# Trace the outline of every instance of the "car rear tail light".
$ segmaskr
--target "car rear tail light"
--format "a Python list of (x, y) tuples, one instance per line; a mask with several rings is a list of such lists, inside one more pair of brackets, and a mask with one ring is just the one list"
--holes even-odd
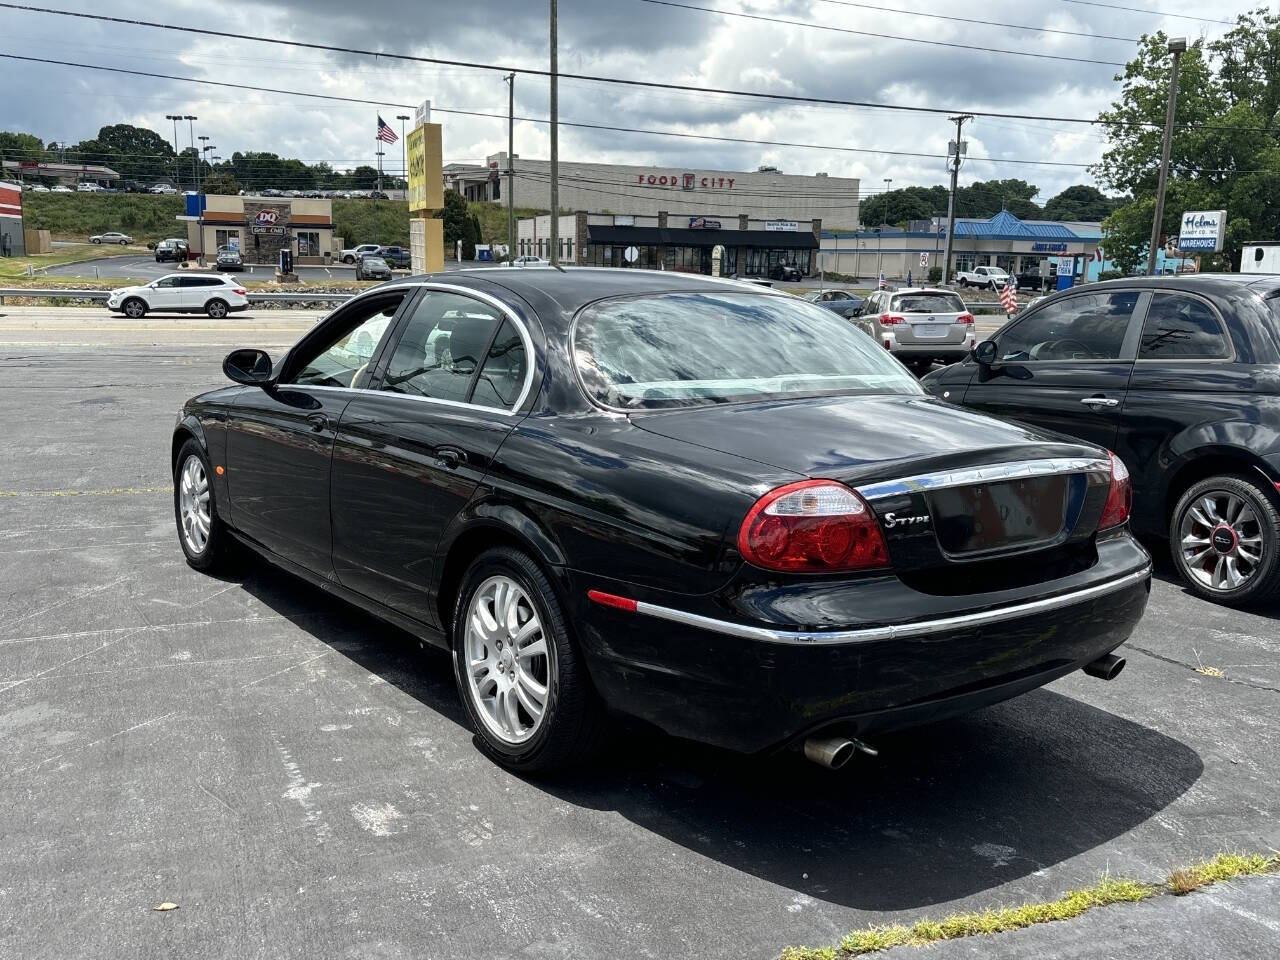
[(881, 314), (878, 321), (883, 325), (900, 325), (905, 323), (905, 319), (903, 316), (890, 314)]
[(1109, 453), (1111, 464), (1110, 487), (1099, 525), (1100, 531), (1121, 525), (1128, 519), (1132, 504), (1132, 485), (1129, 472), (1122, 460), (1113, 453)]
[(957, 319), (957, 322), (964, 325), (975, 325), (975, 317), (970, 313), (966, 312), (959, 315)]
[(778, 487), (761, 497), (749, 510), (739, 530), (738, 547), (743, 557), (750, 563), (766, 569), (790, 572), (821, 573), (862, 570), (889, 566), (888, 551), (878, 524), (870, 508), (860, 496), (849, 488), (830, 480), (807, 480)]
[(238, 295), (243, 296), (247, 294), (246, 290), (242, 288), (233, 288), (233, 292)]

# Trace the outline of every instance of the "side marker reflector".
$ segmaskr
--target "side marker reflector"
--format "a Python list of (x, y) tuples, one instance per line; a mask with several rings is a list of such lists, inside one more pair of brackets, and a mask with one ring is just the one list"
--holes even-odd
[(215, 466), (215, 471), (218, 476), (224, 475), (225, 471), (222, 465)]
[(611, 607), (632, 613), (637, 612), (638, 605), (636, 600), (595, 590), (589, 590), (587, 595), (590, 600), (601, 605)]

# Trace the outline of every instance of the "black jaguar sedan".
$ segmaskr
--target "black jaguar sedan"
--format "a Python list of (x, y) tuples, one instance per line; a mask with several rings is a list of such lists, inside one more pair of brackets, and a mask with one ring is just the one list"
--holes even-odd
[(223, 369), (236, 384), (187, 401), (174, 432), (171, 453), (180, 544), (197, 570), (232, 561), (234, 539), (294, 573), (451, 652), (459, 691), (484, 750), (510, 767), (542, 769), (573, 762), (595, 747), (611, 713), (637, 719), (676, 735), (749, 752), (792, 746), (830, 767), (844, 762), (870, 732), (921, 723), (1018, 695), (1077, 669), (1110, 679), (1124, 663), (1111, 652), (1126, 640), (1147, 605), (1150, 559), (1128, 532), (1129, 484), (1124, 465), (1100, 447), (1049, 436), (932, 400), (899, 363), (833, 312), (760, 286), (645, 270), (463, 271), (384, 284), (341, 306), (275, 363), (260, 349), (231, 352)]
[(1227, 274), (1125, 279), (1092, 284), (1052, 296), (1009, 323), (966, 362), (927, 375), (923, 384), (936, 396), (964, 407), (1078, 437), (1114, 450), (1132, 471), (1134, 492), (1133, 528), (1140, 534), (1168, 538), (1174, 563), (1191, 591), (1217, 603), (1252, 605), (1280, 596), (1280, 276)]

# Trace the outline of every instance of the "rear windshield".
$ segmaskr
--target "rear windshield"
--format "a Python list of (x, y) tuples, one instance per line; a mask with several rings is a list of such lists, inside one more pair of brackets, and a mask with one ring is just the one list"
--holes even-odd
[(957, 313), (964, 312), (966, 308), (959, 296), (949, 293), (923, 293), (919, 294), (905, 294), (893, 297), (890, 309), (902, 313)]
[(603, 301), (586, 308), (578, 318), (573, 339), (575, 361), (587, 394), (601, 404), (620, 409), (655, 409), (745, 401), (773, 397), (827, 394), (922, 394), (917, 381), (861, 330), (839, 315), (796, 298), (748, 293), (713, 293), (652, 295)]

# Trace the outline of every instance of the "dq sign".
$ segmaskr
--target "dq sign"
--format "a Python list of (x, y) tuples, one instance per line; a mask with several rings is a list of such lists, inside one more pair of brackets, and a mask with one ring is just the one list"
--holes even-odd
[(254, 221), (257, 225), (264, 226), (275, 226), (279, 219), (279, 215), (278, 211), (270, 209), (263, 209), (257, 213)]

